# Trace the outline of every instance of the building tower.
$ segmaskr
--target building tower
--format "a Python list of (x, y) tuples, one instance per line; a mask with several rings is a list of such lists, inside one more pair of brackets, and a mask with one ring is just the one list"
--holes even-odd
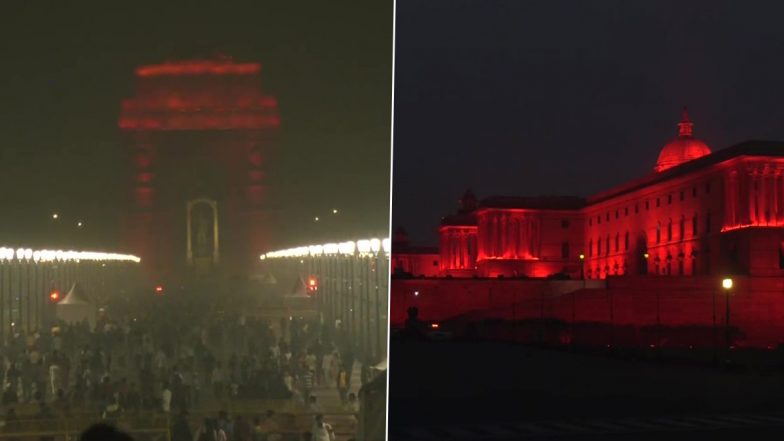
[(264, 94), (261, 87), (261, 66), (257, 63), (237, 63), (226, 56), (203, 60), (171, 61), (162, 64), (142, 66), (136, 69), (136, 95), (122, 102), (119, 127), (126, 141), (131, 182), (127, 214), (124, 220), (126, 246), (140, 257), (151, 275), (158, 278), (196, 271), (202, 273), (244, 274), (265, 247), (269, 236), (270, 218), (265, 205), (269, 191), (266, 173), (270, 150), (280, 123), (276, 99)]

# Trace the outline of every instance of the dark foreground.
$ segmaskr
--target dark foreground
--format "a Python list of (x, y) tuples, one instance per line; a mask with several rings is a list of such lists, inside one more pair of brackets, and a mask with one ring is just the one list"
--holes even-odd
[(739, 373), (710, 368), (628, 360), (488, 342), (393, 341), (390, 348), (390, 439), (583, 439), (587, 440), (642, 439), (764, 439), (784, 433), (784, 375), (779, 373)]

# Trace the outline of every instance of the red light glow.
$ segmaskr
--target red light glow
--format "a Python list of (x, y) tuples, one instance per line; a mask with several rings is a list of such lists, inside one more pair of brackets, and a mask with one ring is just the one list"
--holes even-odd
[(159, 285), (158, 284), (155, 288), (155, 293), (157, 294), (161, 294), (165, 291), (164, 290), (163, 286)]
[(237, 64), (233, 63), (229, 60), (192, 60), (194, 61), (172, 62), (168, 62), (163, 64), (142, 66), (136, 69), (136, 74), (140, 77), (165, 76), (194, 75), (239, 75), (256, 74), (261, 71), (261, 65), (258, 63), (245, 63)]
[(316, 278), (314, 277), (309, 277), (307, 283), (307, 290), (312, 293), (318, 290), (318, 283)]
[(437, 329), (441, 326), (437, 323), (432, 323), (430, 328)]
[(50, 300), (54, 302), (56, 302), (60, 300), (60, 295), (59, 291), (55, 290), (56, 291), (52, 291), (49, 295)]

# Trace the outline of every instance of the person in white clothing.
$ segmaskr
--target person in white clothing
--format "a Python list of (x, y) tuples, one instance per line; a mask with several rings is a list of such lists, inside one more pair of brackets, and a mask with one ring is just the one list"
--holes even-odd
[(164, 382), (163, 385), (161, 396), (162, 409), (164, 413), (169, 413), (171, 406), (172, 392), (169, 387), (168, 383)]
[(335, 435), (331, 425), (328, 424), (323, 421), (323, 415), (319, 414), (315, 416), (315, 418), (313, 426), (311, 430), (311, 441), (335, 441)]

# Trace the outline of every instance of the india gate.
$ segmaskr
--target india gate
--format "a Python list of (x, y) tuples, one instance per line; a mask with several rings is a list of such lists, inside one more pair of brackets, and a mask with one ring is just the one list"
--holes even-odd
[(118, 124), (123, 137), (129, 167), (125, 174), (129, 181), (123, 229), (125, 249), (140, 256), (151, 277), (161, 278), (173, 277), (177, 274), (219, 274), (230, 276), (245, 274), (268, 244), (271, 216), (267, 203), (269, 187), (266, 174), (269, 156), (280, 124), (276, 99), (262, 92), (261, 64), (240, 62), (222, 56), (210, 59), (166, 62), (138, 67), (135, 72), (136, 86), (135, 95), (123, 101)]

